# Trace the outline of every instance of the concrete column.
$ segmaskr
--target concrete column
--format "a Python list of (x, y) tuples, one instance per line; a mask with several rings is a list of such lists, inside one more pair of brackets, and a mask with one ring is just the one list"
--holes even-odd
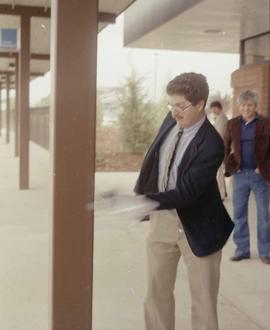
[(19, 146), (18, 148), (19, 142), (19, 122), (18, 118), (19, 114), (19, 104), (18, 99), (19, 73), (19, 65), (18, 56), (16, 56), (15, 61), (15, 120), (14, 126), (15, 140), (15, 157), (18, 157), (19, 153)]
[(30, 16), (22, 15), (21, 18), (21, 48), (19, 58), (19, 109), (20, 113), (19, 118), (19, 136), (20, 140), (19, 153), (20, 157), (19, 166), (19, 189), (29, 189), (29, 92), (30, 70)]
[(93, 200), (94, 192), (95, 152), (95, 136), (96, 76), (97, 32), (98, 0), (86, 0), (76, 1), (56, 0), (52, 2), (51, 14), (51, 44), (52, 100), (50, 119), (50, 148), (52, 164), (51, 184), (52, 188), (52, 290), (51, 325), (50, 330), (88, 330), (92, 329), (92, 300), (93, 244), (93, 211), (88, 211), (86, 205)]
[(6, 76), (6, 143), (9, 144), (10, 142), (10, 76), (8, 73)]

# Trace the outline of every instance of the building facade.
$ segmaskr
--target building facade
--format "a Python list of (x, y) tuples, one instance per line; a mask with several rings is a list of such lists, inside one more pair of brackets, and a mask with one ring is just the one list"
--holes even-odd
[(265, 115), (270, 116), (270, 17), (269, 0), (229, 0), (225, 1), (219, 0), (168, 0), (164, 1), (154, 0), (138, 0), (125, 12), (124, 42), (126, 46), (131, 47), (206, 52), (229, 53), (240, 53), (239, 69), (231, 74), (231, 85), (234, 91), (233, 100), (233, 114), (237, 113), (236, 99), (243, 90), (249, 89), (256, 90), (260, 95), (260, 112)]

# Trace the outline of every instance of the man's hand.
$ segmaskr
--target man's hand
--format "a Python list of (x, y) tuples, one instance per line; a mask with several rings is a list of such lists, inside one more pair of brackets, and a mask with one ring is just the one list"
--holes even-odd
[[(255, 172), (256, 174), (260, 174), (261, 173), (258, 167), (257, 169), (256, 167)], [(265, 181), (268, 186), (270, 187), (270, 182)]]

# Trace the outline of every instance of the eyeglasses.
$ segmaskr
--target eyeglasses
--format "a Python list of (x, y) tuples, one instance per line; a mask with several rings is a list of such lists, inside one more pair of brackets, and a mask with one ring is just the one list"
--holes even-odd
[(184, 107), (181, 106), (181, 104), (169, 104), (169, 102), (167, 106), (170, 111), (183, 112), (187, 110), (191, 105), (192, 107), (192, 104), (191, 103)]

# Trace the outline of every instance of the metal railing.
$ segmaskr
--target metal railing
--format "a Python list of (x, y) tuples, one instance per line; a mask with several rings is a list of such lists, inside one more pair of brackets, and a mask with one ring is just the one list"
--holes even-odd
[(40, 108), (31, 108), (30, 111), (30, 140), (35, 143), (39, 145), (47, 150), (49, 150), (49, 108), (47, 107), (44, 107)]
[[(29, 116), (30, 124), (29, 122), (30, 128), (30, 140), (35, 143), (39, 145), (47, 150), (49, 149), (49, 107), (42, 107), (40, 108), (30, 108), (30, 118)], [(15, 113), (12, 109), (10, 112), (10, 131), (14, 131)], [(6, 111), (1, 111), (1, 127), (4, 131), (6, 128)]]

